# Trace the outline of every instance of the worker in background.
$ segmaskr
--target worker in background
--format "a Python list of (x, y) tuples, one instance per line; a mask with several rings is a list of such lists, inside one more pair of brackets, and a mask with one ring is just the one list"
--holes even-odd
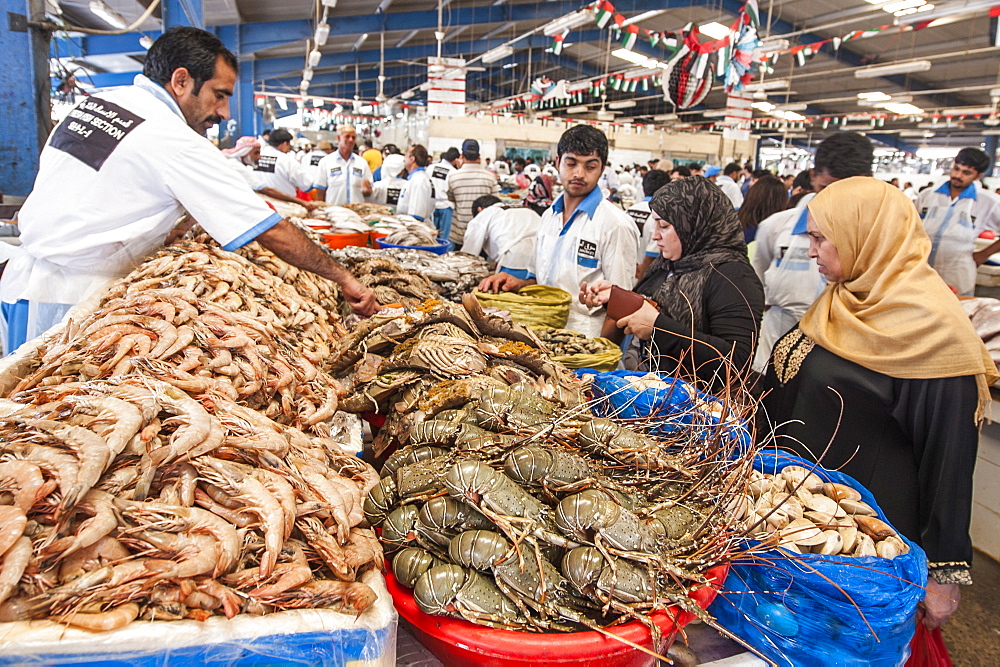
[(273, 130), (270, 134), (270, 143), (262, 147), (261, 156), (254, 171), (265, 186), (279, 191), (289, 196), (294, 196), (297, 190), (309, 191), (312, 181), (311, 172), (301, 165), (294, 155), (290, 153), (292, 136), (288, 130), (280, 128)]
[(512, 172), (509, 158), (502, 158), (504, 157), (495, 159), (493, 166), (493, 171), (498, 178), (502, 178), (511, 175)]
[(381, 166), (383, 159), (382, 152), (375, 148), (371, 142), (365, 142), (361, 144), (360, 151), (361, 156), (368, 164), (370, 169), (373, 174)]
[(672, 180), (668, 173), (660, 170), (649, 171), (642, 181), (644, 198), (625, 211), (634, 220), (640, 235), (636, 275), (637, 279), (641, 278), (652, 261), (661, 254), (658, 245), (652, 238), (655, 225), (651, 218), (652, 213), (649, 204), (657, 190)]
[(975, 288), (977, 267), (1000, 249), (1000, 239), (979, 251), (975, 251), (975, 239), (984, 230), (1000, 231), (1000, 198), (979, 187), (977, 182), (992, 166), (992, 159), (978, 148), (966, 147), (959, 151), (951, 168), (949, 180), (938, 187), (923, 190), (914, 202), (932, 244), (929, 262), (947, 283), (962, 296), (972, 296)]
[(303, 152), (302, 164), (308, 170), (311, 179), (321, 160), (328, 155), (334, 152), (335, 149), (332, 143), (324, 140), (319, 142), (313, 150)]
[[(381, 150), (381, 154), (384, 162), (385, 157), (392, 155), (402, 155), (402, 153), (396, 145), (391, 143), (385, 145)], [(377, 182), (382, 178), (382, 170), (381, 165), (377, 168), (372, 170), (374, 181)]]
[(739, 186), (736, 182), (734, 177), (738, 176), (741, 168), (737, 163), (729, 163), (720, 172), (719, 168), (714, 166), (708, 167), (705, 172), (705, 177), (720, 187), (733, 204), (734, 208), (739, 209), (743, 202), (743, 196)]
[(318, 202), (302, 200), (265, 185), (262, 179), (255, 170), (261, 156), (261, 143), (254, 137), (246, 136), (239, 139), (233, 148), (221, 150), (227, 158), (227, 162), (237, 170), (251, 188), (259, 194), (277, 200), (304, 206), (309, 212), (323, 205)]
[(527, 175), (531, 182), (541, 174), (541, 170), (539, 166), (534, 162), (533, 158), (528, 158), (525, 165), (524, 170), (525, 175)]
[(460, 155), (457, 147), (449, 147), (441, 156), (441, 160), (430, 169), (430, 176), (434, 191), (435, 204), (434, 223), (439, 238), (448, 239), (450, 235), (454, 210), (454, 205), (448, 197), (447, 182), (448, 176), (457, 169), (460, 164)]
[(681, 165), (676, 167), (669, 172), (670, 178), (671, 181), (678, 180), (692, 176), (691, 175), (691, 171), (685, 166)]
[(601, 191), (603, 197), (606, 199), (617, 196), (619, 185), (618, 175), (610, 164), (606, 164), (599, 181), (598, 186)]
[(396, 213), (408, 215), (418, 220), (431, 222), (434, 212), (433, 186), (426, 169), (431, 159), (425, 147), (419, 144), (413, 144), (407, 151), (404, 157), (404, 169), (406, 173), (406, 181), (398, 200)]
[(385, 157), (381, 166), (382, 178), (373, 185), (371, 194), (368, 199), (370, 202), (394, 207), (398, 205), (401, 193), (406, 184), (405, 160), (404, 156), (397, 154), (390, 154)]
[(363, 203), (366, 197), (372, 194), (372, 185), (373, 177), (367, 162), (353, 151), (357, 141), (356, 129), (351, 125), (339, 125), (338, 130), (338, 146), (337, 150), (321, 160), (317, 167), (313, 180), (313, 199), (325, 199), (328, 204), (339, 205), (347, 203)]
[(475, 255), (484, 254), (489, 261), (495, 264), (496, 272), (503, 272), (517, 278), (528, 279), (533, 259), (535, 239), (542, 217), (529, 208), (504, 208), (499, 199), (492, 195), (486, 195), (475, 200), (472, 205), (473, 217), (468, 226), (461, 251)]
[(496, 177), (485, 169), (480, 162), (480, 146), (476, 139), (466, 139), (462, 145), (463, 165), (447, 177), (447, 190), (449, 199), (454, 205), (454, 217), (449, 239), (457, 247), (463, 244), (466, 227), (471, 219), (471, 206), (474, 201), (484, 195), (495, 195), (500, 191)]
[(558, 182), (559, 173), (557, 168), (553, 162), (546, 162), (542, 169), (542, 174), (549, 176), (555, 181), (553, 182)]
[(756, 372), (763, 372), (776, 342), (795, 326), (826, 286), (827, 281), (819, 271), (817, 261), (809, 256), (810, 240), (807, 232), (808, 204), (817, 193), (833, 182), (847, 178), (872, 175), (873, 147), (870, 140), (855, 132), (842, 132), (828, 137), (817, 146), (813, 168), (809, 170), (808, 181), (800, 175), (792, 180), (800, 185), (801, 191), (792, 208), (774, 214), (759, 223), (755, 237), (756, 245), (751, 264), (764, 286), (765, 304), (757, 348), (752, 367)]
[[(539, 283), (557, 287), (578, 296), (582, 284), (604, 279), (626, 288), (634, 286), (639, 237), (636, 225), (624, 211), (604, 198), (598, 184), (607, 166), (608, 142), (603, 132), (589, 125), (577, 125), (564, 132), (558, 142), (557, 163), (564, 191), (544, 214), (536, 237), (534, 257), (529, 278), (523, 280), (503, 271), (483, 280), (478, 287), (482, 291), (515, 291), (526, 285)], [(573, 298), (566, 328), (591, 337), (599, 337), (604, 320), (604, 309), (590, 308)]]
[(704, 176), (702, 165), (695, 162), (690, 162), (687, 166), (691, 176)]
[[(51, 133), (43, 149), (35, 185), (20, 211), (21, 245), (0, 279), (1, 310), (7, 325), (7, 353), (58, 323), (73, 305), (102, 293), (114, 281), (126, 275), (164, 242), (184, 210), (226, 250), (235, 250), (254, 240), (288, 263), (339, 283), (346, 301), (361, 315), (372, 315), (377, 305), (373, 294), (301, 231), (267, 207), (204, 134), (208, 128), (230, 118), (229, 101), (237, 81), (238, 61), (213, 33), (189, 27), (173, 27), (162, 34), (149, 49), (142, 72), (131, 85), (85, 97)], [(88, 133), (76, 131), (82, 124)]]

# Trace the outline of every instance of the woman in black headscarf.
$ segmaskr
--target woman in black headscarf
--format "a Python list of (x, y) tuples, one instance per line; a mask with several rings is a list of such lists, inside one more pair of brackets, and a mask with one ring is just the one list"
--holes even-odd
[[(680, 365), (686, 375), (695, 375), (710, 386), (726, 382), (726, 362), (739, 373), (747, 373), (758, 334), (764, 303), (762, 286), (748, 260), (741, 225), (730, 201), (719, 188), (702, 176), (672, 181), (660, 189), (650, 203), (655, 230), (653, 237), (661, 252), (634, 290), (648, 299), (640, 309), (616, 322), (616, 326), (639, 341), (626, 356), (626, 366), (653, 369), (672, 374)], [(581, 286), (580, 301), (592, 307), (608, 303), (611, 285), (607, 280)]]

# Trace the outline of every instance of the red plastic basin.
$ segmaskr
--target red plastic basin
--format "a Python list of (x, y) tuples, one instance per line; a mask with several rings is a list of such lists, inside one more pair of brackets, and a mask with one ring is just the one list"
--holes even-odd
[[(530, 633), (489, 628), (459, 619), (425, 614), (416, 605), (410, 590), (397, 583), (389, 568), (386, 575), (387, 585), (401, 618), (407, 623), (417, 640), (446, 665), (524, 667), (542, 665), (589, 667), (645, 667), (653, 665), (655, 661), (651, 656), (594, 631), (570, 633)], [(676, 633), (695, 617), (692, 613), (670, 606), (666, 611), (654, 613), (652, 617), (662, 631), (663, 641), (659, 649), (661, 653), (669, 647)], [(709, 570), (706, 575), (712, 585), (693, 591), (690, 596), (700, 608), (707, 608), (715, 598), (731, 568), (728, 563)], [(646, 648), (653, 648), (649, 630), (636, 620), (608, 630)]]

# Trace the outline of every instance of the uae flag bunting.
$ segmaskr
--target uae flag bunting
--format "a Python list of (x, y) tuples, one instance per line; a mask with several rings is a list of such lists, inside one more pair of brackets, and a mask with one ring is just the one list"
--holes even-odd
[(561, 55), (563, 48), (565, 39), (569, 31), (564, 31), (553, 36), (553, 43), (551, 47), (552, 53), (556, 55)]
[(652, 47), (656, 47), (659, 43), (662, 38), (661, 34), (654, 31), (650, 31), (648, 37), (649, 37), (649, 41)]
[(614, 27), (613, 28), (616, 32), (619, 38), (623, 29), (624, 30), (625, 17), (621, 14), (615, 13), (613, 16)]
[(622, 42), (623, 48), (631, 50), (635, 44), (638, 37), (639, 27), (633, 24), (626, 27), (623, 33)]
[(835, 37), (831, 39), (833, 46), (835, 52), (840, 50), (839, 49), (842, 41), (842, 39), (838, 37)]
[(606, 27), (611, 20), (615, 12), (614, 6), (606, 0), (601, 0), (596, 6), (596, 23), (598, 27), (602, 29)]
[(759, 10), (757, 0), (748, 0), (742, 11), (747, 17), (751, 24), (755, 29), (759, 28), (760, 23), (759, 14)]
[(666, 49), (670, 51), (675, 51), (678, 47), (678, 39), (675, 33), (667, 33), (662, 35), (661, 36), (661, 40), (662, 46)]

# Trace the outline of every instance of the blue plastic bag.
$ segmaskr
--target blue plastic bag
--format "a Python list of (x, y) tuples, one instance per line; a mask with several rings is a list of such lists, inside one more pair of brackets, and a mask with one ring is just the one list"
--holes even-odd
[(599, 373), (588, 369), (577, 373), (593, 374), (592, 390), (595, 400), (593, 411), (597, 416), (627, 420), (653, 420), (646, 430), (653, 435), (668, 435), (684, 428), (703, 427), (705, 440), (713, 438), (721, 425), (723, 437), (733, 440), (740, 451), (747, 451), (751, 444), (751, 433), (747, 422), (728, 412), (724, 421), (717, 416), (710, 414), (710, 410), (722, 407), (721, 402), (715, 397), (698, 390), (690, 383), (663, 374), (653, 374), (666, 384), (667, 388), (638, 390), (630, 383), (629, 378), (648, 376), (652, 373), (624, 370)]
[[(736, 557), (721, 593), (709, 610), (723, 627), (743, 639), (780, 665), (898, 665), (904, 663), (914, 631), (917, 605), (924, 598), (927, 577), (926, 558), (920, 547), (900, 535), (911, 551), (894, 559), (806, 554), (798, 555), (782, 549), (761, 550), (758, 542), (753, 543), (757, 550)], [(844, 484), (858, 490), (864, 499), (885, 520), (871, 493), (852, 478), (786, 453), (760, 453), (755, 459), (755, 469), (772, 475), (792, 464), (813, 470), (822, 480)]]

